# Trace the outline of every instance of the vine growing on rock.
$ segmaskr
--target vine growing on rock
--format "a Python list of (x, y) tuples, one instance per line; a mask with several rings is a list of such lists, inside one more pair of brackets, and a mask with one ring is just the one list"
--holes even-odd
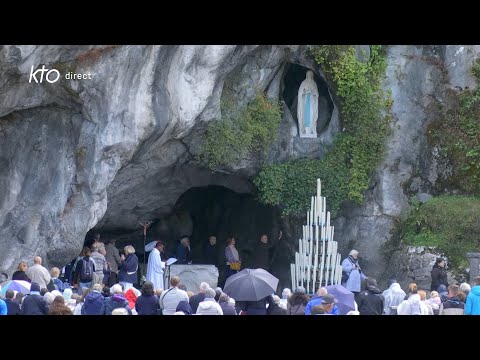
[[(310, 48), (312, 54), (325, 73), (328, 79), (334, 86), (340, 102), (339, 106), (342, 120), (343, 130), (338, 136), (334, 145), (322, 160), (295, 160), (280, 164), (271, 164), (264, 167), (254, 181), (259, 190), (259, 198), (262, 203), (281, 206), (284, 216), (304, 212), (309, 207), (311, 194), (317, 178), (322, 178), (322, 193), (326, 196), (333, 215), (335, 215), (343, 201), (349, 200), (361, 203), (364, 198), (364, 192), (368, 187), (371, 172), (376, 168), (383, 157), (386, 137), (388, 133), (390, 117), (389, 110), (392, 104), (391, 95), (382, 88), (381, 82), (385, 75), (386, 65), (385, 53), (380, 46), (371, 46), (369, 59), (363, 61), (358, 59), (355, 49), (351, 46), (337, 45), (333, 46), (314, 46)], [(365, 53), (360, 56), (366, 57)]]
[(258, 92), (253, 100), (245, 106), (238, 106), (233, 96), (228, 93), (222, 97), (221, 105), (222, 115), (220, 119), (212, 120), (208, 125), (207, 131), (200, 149), (200, 159), (213, 170), (223, 166), (232, 166), (249, 157), (259, 153), (263, 159), (276, 136), (281, 117), (281, 108), (279, 103), (268, 99), (263, 92)]
[(479, 247), (478, 233), (480, 232), (480, 223), (478, 217), (480, 210), (480, 199), (475, 197), (451, 195), (445, 195), (433, 198), (424, 204), (420, 204), (417, 202), (412, 203), (410, 207), (409, 216), (400, 225), (400, 236), (404, 244), (419, 246), (435, 246), (441, 252), (446, 254), (452, 266), (458, 268), (467, 266), (467, 261), (464, 254), (469, 251), (473, 251)]
[[(440, 116), (427, 127), (427, 137), (431, 145), (436, 146), (439, 150), (439, 156), (445, 160), (451, 167), (450, 175), (438, 182), (442, 188), (459, 190), (465, 194), (480, 195), (480, 121), (480, 86), (472, 90), (465, 90), (459, 93), (450, 91), (450, 105), (441, 109)], [(476, 60), (471, 70), (480, 82), (480, 60)]]

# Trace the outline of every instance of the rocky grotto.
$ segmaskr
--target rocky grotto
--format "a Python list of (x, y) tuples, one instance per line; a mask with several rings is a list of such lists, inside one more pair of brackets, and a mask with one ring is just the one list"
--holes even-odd
[[(154, 221), (148, 232), (148, 239), (163, 238), (171, 249), (180, 235), (191, 235), (193, 251), (198, 253), (211, 233), (217, 234), (221, 258), (225, 238), (230, 233), (237, 235), (237, 245), (247, 263), (260, 234), (266, 231), (272, 243), (272, 270), (280, 279), (280, 286), (289, 284), (289, 266), (300, 237), (304, 214), (283, 216), (281, 208), (260, 203), (254, 179), (264, 165), (299, 159), (320, 159), (331, 150), (343, 128), (342, 103), (336, 86), (310, 52), (308, 46), (244, 45), (198, 46), (81, 46), (3, 45), (0, 49), (0, 271), (11, 274), (22, 259), (32, 260), (34, 254), (41, 255), (47, 267), (64, 265), (79, 254), (88, 233), (100, 232), (104, 238), (117, 237), (118, 245), (133, 244), (142, 260), (143, 235), (139, 221)], [(439, 149), (429, 141), (429, 125), (437, 120), (442, 106), (448, 106), (451, 96), (478, 86), (472, 69), (480, 52), (480, 46), (405, 46), (385, 46), (386, 68), (382, 86), (391, 96), (391, 119), (382, 160), (371, 173), (363, 202), (343, 201), (333, 221), (341, 253), (346, 256), (351, 248), (359, 250), (364, 272), (385, 282), (391, 275), (401, 276), (400, 281), (415, 280), (415, 275), (392, 257), (405, 257), (395, 240), (395, 229), (405, 216), (412, 199), (459, 193), (453, 184), (444, 185), (452, 167), (439, 160)], [(260, 92), (281, 105), (281, 118), (264, 160), (254, 154), (228, 165), (209, 168), (201, 159), (202, 144), (210, 122), (222, 116), (222, 99), (228, 89), (238, 107), (247, 104)], [(308, 70), (312, 70), (318, 93), (317, 138), (299, 137), (297, 113), (297, 92)], [(57, 82), (29, 82), (30, 71), (42, 67), (58, 70), (61, 75)], [(368, 61), (370, 46), (354, 46), (358, 61)], [(73, 81), (64, 77), (73, 74), (92, 74)], [(280, 229), (285, 235), (277, 240)]]

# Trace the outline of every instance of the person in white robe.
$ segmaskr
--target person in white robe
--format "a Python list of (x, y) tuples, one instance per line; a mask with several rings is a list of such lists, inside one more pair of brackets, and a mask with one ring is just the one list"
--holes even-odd
[(152, 282), (154, 286), (154, 289), (164, 289), (164, 275), (165, 263), (161, 259), (161, 251), (163, 253), (164, 245), (162, 241), (157, 241), (154, 249), (150, 253), (148, 260), (148, 265), (147, 270), (146, 281)]

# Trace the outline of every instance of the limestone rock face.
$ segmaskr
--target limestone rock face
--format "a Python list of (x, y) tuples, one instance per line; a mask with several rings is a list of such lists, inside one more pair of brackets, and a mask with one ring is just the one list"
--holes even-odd
[(174, 276), (179, 276), (181, 283), (185, 285), (188, 291), (191, 291), (196, 294), (199, 290), (201, 282), (207, 282), (213, 290), (217, 286), (219, 273), (217, 268), (213, 265), (202, 265), (198, 264), (184, 265), (180, 264), (178, 265), (174, 264), (170, 266), (170, 278)]
[[(141, 220), (160, 220), (171, 213), (180, 196), (191, 188), (218, 185), (242, 194), (255, 194), (255, 189), (251, 181), (261, 166), (260, 158), (253, 157), (231, 167), (213, 173), (196, 161), (208, 122), (220, 116), (220, 99), (225, 86), (232, 90), (239, 104), (248, 103), (259, 89), (285, 105), (276, 140), (272, 147), (267, 161), (279, 162), (297, 158), (321, 158), (341, 130), (341, 117), (334, 89), (309, 54), (306, 46), (291, 45), (147, 46), (77, 46), (3, 45), (0, 51), (0, 270), (11, 274), (22, 259), (31, 263), (34, 254), (42, 255), (46, 266), (63, 266), (80, 252), (86, 233), (92, 228), (107, 233), (128, 233), (138, 229)], [(372, 176), (371, 186), (362, 205), (346, 204), (335, 222), (335, 237), (344, 256), (353, 247), (360, 251), (365, 272), (378, 278), (386, 271), (382, 247), (391, 237), (390, 231), (408, 205), (408, 194), (420, 194), (426, 200), (438, 176), (438, 167), (427, 143), (425, 128), (434, 116), (433, 104), (442, 103), (444, 89), (458, 90), (477, 86), (469, 70), (480, 51), (480, 46), (451, 45), (447, 46), (389, 46), (387, 76), (384, 86), (392, 91), (394, 118), (384, 160)], [(288, 97), (299, 89), (289, 87), (287, 79), (295, 79), (295, 71), (314, 70), (316, 83), (324, 82), (321, 126), (316, 139), (299, 139), (293, 98)], [(285, 284), (288, 277), (289, 263), (302, 227), (285, 225), (282, 251), (275, 256), (283, 262), (271, 264), (274, 269), (285, 269)], [(29, 82), (31, 70), (43, 67), (57, 69), (62, 77), (56, 82)], [(64, 76), (69, 73), (91, 74), (91, 79), (67, 80)], [(358, 57), (363, 60), (369, 57), (368, 46), (357, 46)], [(181, 228), (186, 231), (193, 226), (185, 221)]]

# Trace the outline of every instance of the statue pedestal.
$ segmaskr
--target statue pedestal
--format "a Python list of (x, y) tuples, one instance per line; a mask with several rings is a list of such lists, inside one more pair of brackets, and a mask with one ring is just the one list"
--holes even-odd
[(480, 276), (480, 253), (476, 252), (468, 252), (470, 253), (466, 253), (466, 255), (469, 261), (470, 269), (470, 283), (473, 287), (473, 279), (478, 276)]
[[(185, 264), (171, 264), (169, 274), (170, 278), (174, 276), (180, 276), (180, 283), (185, 285), (188, 291), (192, 291), (194, 293), (198, 293), (201, 282), (207, 282), (211, 288), (217, 287), (219, 273), (217, 267), (213, 265), (201, 264), (193, 264), (189, 265)], [(171, 286), (169, 285), (164, 287), (168, 288)], [(165, 279), (168, 281), (170, 279)]]

